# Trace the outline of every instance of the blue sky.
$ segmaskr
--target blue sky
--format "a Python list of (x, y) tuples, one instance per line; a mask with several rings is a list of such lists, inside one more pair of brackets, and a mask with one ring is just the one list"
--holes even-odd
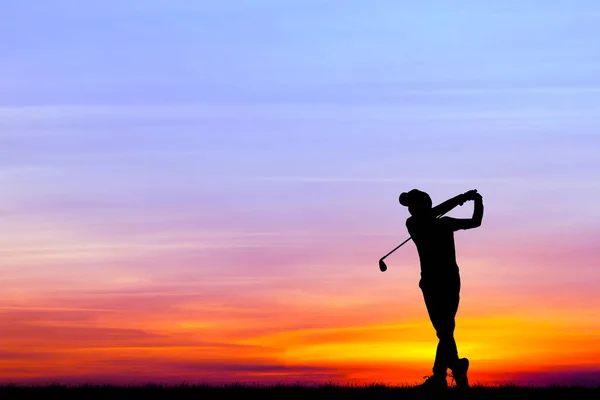
[(0, 34), (8, 39), (2, 43), (2, 103), (96, 103), (204, 101), (345, 101), (349, 100), (386, 102), (401, 97), (400, 88), (421, 91), (448, 89), (469, 91), (545, 89), (559, 87), (569, 91), (598, 88), (598, 58), (592, 38), (597, 36), (600, 11), (594, 1), (521, 2), (509, 1), (489, 7), (473, 1), (450, 4), (440, 1), (422, 3), (388, 1), (250, 1), (112, 1), (84, 5), (74, 0), (48, 3), (12, 2), (4, 6), (4, 22)]
[[(338, 201), (317, 193), (325, 186), (309, 182), (315, 179), (367, 182), (398, 180), (378, 201), (384, 201), (402, 187), (431, 181), (430, 190), (441, 192), (462, 178), (515, 199), (524, 196), (534, 201), (571, 198), (570, 190), (581, 190), (581, 200), (596, 215), (598, 126), (600, 52), (593, 50), (600, 25), (600, 7), (593, 2), (509, 2), (485, 7), (478, 2), (460, 2), (452, 6), (442, 2), (334, 2), (310, 1), (207, 1), (108, 1), (91, 5), (73, 1), (38, 4), (17, 1), (5, 5), (5, 24), (1, 26), (3, 60), (0, 64), (0, 93), (3, 161), (7, 169), (21, 168), (23, 174), (51, 174), (68, 186), (66, 197), (84, 193), (115, 193), (125, 188), (159, 196), (166, 192), (226, 199), (243, 191), (247, 204), (260, 203), (282, 191), (295, 194), (300, 207), (308, 184), (319, 201)], [(47, 177), (28, 190), (43, 193)], [(357, 182), (345, 190), (365, 190)], [(237, 182), (237, 188), (217, 182)]]

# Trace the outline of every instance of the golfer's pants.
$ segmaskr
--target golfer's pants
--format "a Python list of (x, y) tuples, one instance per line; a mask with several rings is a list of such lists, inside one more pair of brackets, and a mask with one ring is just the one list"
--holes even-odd
[(439, 340), (433, 370), (434, 374), (446, 375), (447, 368), (452, 368), (458, 359), (458, 352), (456, 343), (454, 339), (455, 319), (459, 304), (460, 279), (457, 275), (443, 279), (437, 279), (433, 282), (421, 281), (419, 285), (423, 293), (425, 302), (429, 316)]

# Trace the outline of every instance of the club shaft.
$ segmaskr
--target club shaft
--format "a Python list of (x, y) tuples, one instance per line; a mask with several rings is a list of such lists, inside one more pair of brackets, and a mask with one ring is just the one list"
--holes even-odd
[(383, 257), (381, 258), (382, 260), (386, 258), (394, 252), (399, 248), (412, 239), (412, 237), (410, 237), (407, 239)]

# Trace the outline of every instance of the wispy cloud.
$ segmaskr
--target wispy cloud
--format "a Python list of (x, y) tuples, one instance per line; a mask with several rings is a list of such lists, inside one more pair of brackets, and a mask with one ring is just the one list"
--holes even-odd
[(0, 306), (0, 311), (22, 311), (45, 312), (53, 312), (57, 311), (62, 312), (78, 312), (82, 311), (91, 312), (115, 312), (119, 310), (115, 309), (106, 309), (84, 308), (58, 307), (26, 307), (4, 306)]
[(481, 183), (498, 184), (511, 184), (527, 182), (527, 180), (522, 178), (475, 178), (471, 179), (467, 178), (458, 179), (446, 178), (419, 178), (415, 177), (407, 178), (396, 178), (392, 177), (388, 178), (368, 177), (333, 177), (325, 176), (321, 177), (317, 176), (275, 176), (269, 177), (263, 177), (247, 178), (251, 180), (282, 183), (363, 183), (367, 184), (374, 183), (408, 183), (435, 184), (447, 184), (451, 185), (462, 184), (468, 184), (468, 185)]
[[(344, 120), (429, 121), (442, 120), (446, 121), (459, 120), (467, 121), (480, 120), (535, 120), (548, 118), (559, 119), (567, 119), (588, 116), (598, 107), (576, 108), (567, 109), (563, 107), (529, 109), (505, 108), (496, 110), (479, 106), (476, 110), (460, 108), (450, 109), (444, 106), (435, 106), (425, 107), (408, 103), (398, 104), (347, 104), (332, 102), (317, 104), (313, 101), (300, 104), (277, 102), (258, 104), (251, 103), (205, 104), (184, 103), (178, 104), (154, 105), (99, 105), (81, 106), (77, 105), (0, 107), (0, 125), (10, 126), (60, 123), (59, 124), (112, 122), (141, 121), (147, 124), (168, 120), (176, 120), (180, 123), (213, 119), (225, 119), (230, 118), (247, 119), (251, 118), (267, 120), (300, 119)], [(15, 135), (6, 131), (3, 136)]]

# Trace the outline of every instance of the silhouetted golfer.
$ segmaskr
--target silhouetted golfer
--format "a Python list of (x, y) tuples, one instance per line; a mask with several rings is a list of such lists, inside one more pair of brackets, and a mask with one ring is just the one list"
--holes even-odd
[[(418, 250), (421, 268), (421, 277), (419, 285), (422, 291), (429, 316), (439, 340), (433, 370), (433, 375), (428, 377), (421, 387), (446, 388), (447, 368), (450, 368), (457, 387), (468, 388), (467, 372), (470, 361), (466, 358), (459, 358), (456, 344), (454, 339), (455, 319), (459, 303), (460, 281), (459, 268), (456, 261), (454, 237), (454, 231), (474, 228), (481, 225), (483, 213), (483, 205), (482, 196), (473, 190), (457, 196), (433, 207), (431, 198), (427, 193), (414, 189), (400, 195), (399, 200), (402, 205), (407, 207), (411, 215), (406, 221), (406, 226)], [(474, 213), (471, 219), (459, 219), (440, 216), (469, 200), (474, 200)]]

